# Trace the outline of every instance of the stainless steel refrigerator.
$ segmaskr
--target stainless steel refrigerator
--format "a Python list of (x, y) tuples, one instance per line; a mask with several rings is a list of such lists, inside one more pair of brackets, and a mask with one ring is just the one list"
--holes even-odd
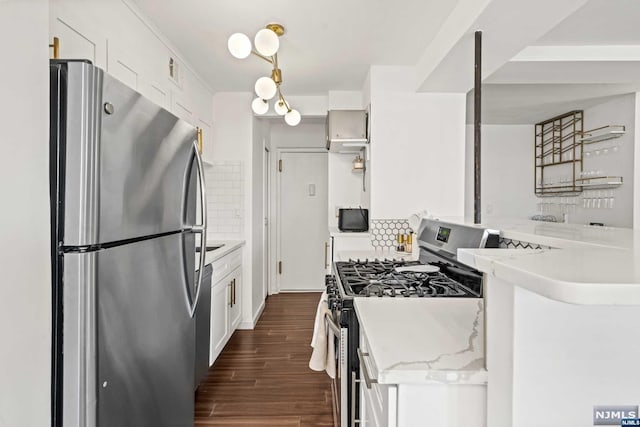
[[(196, 129), (86, 61), (51, 61), (50, 67), (51, 107), (50, 135), (53, 292), (53, 401), (52, 405), (53, 425), (66, 427), (193, 426), (195, 333), (194, 312), (199, 299), (201, 278), (195, 272), (195, 245), (199, 245), (204, 254), (206, 221), (203, 168), (196, 141)], [(199, 257), (199, 271), (203, 271), (204, 257)]]

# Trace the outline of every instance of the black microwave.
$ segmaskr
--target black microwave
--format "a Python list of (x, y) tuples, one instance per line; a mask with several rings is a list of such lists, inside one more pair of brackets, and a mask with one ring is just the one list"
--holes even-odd
[(345, 232), (365, 232), (369, 230), (369, 222), (368, 209), (358, 208), (339, 208), (338, 230)]

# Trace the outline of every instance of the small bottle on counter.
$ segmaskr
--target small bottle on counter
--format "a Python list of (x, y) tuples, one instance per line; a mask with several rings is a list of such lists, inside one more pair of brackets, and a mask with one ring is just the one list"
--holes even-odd
[(405, 251), (405, 247), (404, 240), (405, 242), (405, 237), (403, 233), (398, 233), (397, 236), (397, 242), (396, 251), (399, 252), (403, 252)]
[(405, 251), (408, 253), (412, 253), (413, 251), (413, 244), (412, 246), (413, 235), (411, 231), (408, 231), (406, 235), (405, 242), (406, 242), (405, 247)]

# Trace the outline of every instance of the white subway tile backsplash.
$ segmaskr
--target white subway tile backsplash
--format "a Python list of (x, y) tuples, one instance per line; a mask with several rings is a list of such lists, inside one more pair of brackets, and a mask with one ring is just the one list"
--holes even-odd
[(208, 239), (234, 239), (243, 238), (244, 213), (244, 179), (242, 162), (224, 161), (226, 162), (216, 162), (212, 165), (208, 165), (205, 170), (207, 194), (208, 226)]

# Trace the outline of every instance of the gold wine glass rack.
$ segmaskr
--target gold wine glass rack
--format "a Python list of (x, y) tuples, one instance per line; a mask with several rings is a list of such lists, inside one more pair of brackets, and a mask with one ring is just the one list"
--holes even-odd
[(583, 163), (583, 141), (585, 137), (583, 130), (583, 110), (575, 110), (546, 120), (535, 125), (534, 186), (534, 191), (537, 196), (577, 195), (582, 192), (583, 184), (578, 181), (582, 177)]

